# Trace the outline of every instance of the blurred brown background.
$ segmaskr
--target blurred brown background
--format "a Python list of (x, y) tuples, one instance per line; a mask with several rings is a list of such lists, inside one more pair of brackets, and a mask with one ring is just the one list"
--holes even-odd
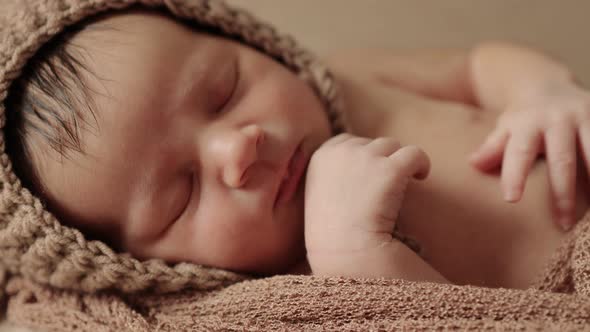
[(248, 9), (258, 16), (275, 24), (281, 31), (292, 35), (319, 55), (340, 49), (360, 47), (420, 48), (439, 47), (468, 47), (481, 40), (498, 39), (522, 42), (546, 51), (567, 63), (586, 86), (590, 86), (590, 47), (585, 34), (590, 28), (590, 1), (584, 0), (448, 0), (442, 1), (426, 0), (227, 0), (233, 4)]

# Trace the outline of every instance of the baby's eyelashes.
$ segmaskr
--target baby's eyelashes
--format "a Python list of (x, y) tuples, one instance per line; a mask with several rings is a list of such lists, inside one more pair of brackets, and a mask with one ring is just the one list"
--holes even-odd
[(179, 185), (177, 190), (175, 190), (175, 197), (172, 198), (174, 201), (172, 212), (171, 210), (169, 214), (171, 217), (167, 219), (172, 222), (173, 222), (181, 218), (184, 214), (191, 202), (194, 190), (195, 184), (195, 175), (191, 172), (190, 174), (183, 178)]
[(233, 61), (235, 62), (231, 65), (231, 73), (223, 75), (225, 76), (222, 80), (220, 90), (223, 91), (219, 100), (213, 111), (217, 114), (221, 113), (228, 109), (233, 99), (237, 89), (239, 81), (239, 71), (237, 65), (237, 61)]

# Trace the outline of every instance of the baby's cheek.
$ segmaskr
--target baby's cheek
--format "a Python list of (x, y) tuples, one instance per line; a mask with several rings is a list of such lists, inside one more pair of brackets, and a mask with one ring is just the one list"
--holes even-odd
[(272, 271), (284, 261), (289, 252), (292, 245), (286, 235), (281, 233), (281, 228), (278, 222), (270, 220), (270, 216), (241, 214), (236, 213), (231, 208), (226, 207), (208, 214), (211, 219), (199, 226), (195, 242), (195, 251), (199, 253), (202, 263), (227, 269), (250, 273), (265, 273)]
[(202, 208), (195, 221), (193, 227), (193, 232), (196, 238), (200, 239), (200, 247), (205, 250), (210, 250), (215, 252), (217, 257), (230, 256), (234, 253), (244, 248), (244, 244), (251, 235), (252, 230), (256, 228), (252, 223), (249, 217), (243, 213), (239, 213), (239, 209), (228, 204), (222, 205), (209, 205), (201, 204)]

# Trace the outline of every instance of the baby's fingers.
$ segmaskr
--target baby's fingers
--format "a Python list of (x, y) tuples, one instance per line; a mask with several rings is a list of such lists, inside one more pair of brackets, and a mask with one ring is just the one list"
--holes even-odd
[(521, 199), (524, 188), (525, 182), (531, 167), (538, 155), (541, 144), (541, 133), (536, 127), (525, 127), (511, 133), (511, 136), (505, 150), (502, 168), (501, 182), (505, 200), (511, 202), (516, 202)]
[(388, 156), (392, 154), (396, 151), (401, 147), (401, 143), (394, 139), (387, 137), (378, 137), (366, 145), (366, 148), (374, 154), (384, 156)]
[(325, 141), (321, 146), (326, 147), (340, 144), (341, 143), (354, 137), (353, 135), (345, 132), (334, 136)]
[(561, 122), (554, 125), (547, 130), (545, 134), (546, 156), (548, 164), (549, 178), (553, 197), (558, 213), (559, 223), (564, 229), (568, 229), (572, 226), (575, 201), (576, 156), (576, 132), (572, 125), (568, 122)]
[(505, 128), (498, 127), (489, 135), (484, 142), (470, 157), (470, 162), (476, 167), (483, 171), (486, 171), (492, 169), (501, 164), (502, 158), (509, 136), (509, 132)]
[(426, 178), (430, 170), (430, 160), (427, 154), (421, 149), (415, 146), (404, 146), (388, 157), (392, 160), (393, 167), (397, 170), (399, 177), (404, 178), (413, 177), (417, 179), (422, 179)]

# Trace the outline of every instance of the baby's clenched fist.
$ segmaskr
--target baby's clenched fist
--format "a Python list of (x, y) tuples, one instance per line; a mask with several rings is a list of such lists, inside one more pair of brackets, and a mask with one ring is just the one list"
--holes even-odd
[(311, 159), (307, 174), (305, 200), (305, 238), (308, 257), (313, 270), (320, 262), (313, 259), (327, 254), (331, 256), (362, 251), (392, 240), (391, 236), (408, 182), (411, 178), (424, 179), (430, 170), (430, 161), (425, 152), (414, 146), (401, 146), (399, 142), (391, 138), (384, 137), (373, 139), (360, 137), (349, 134), (341, 134), (330, 139), (315, 152)]

